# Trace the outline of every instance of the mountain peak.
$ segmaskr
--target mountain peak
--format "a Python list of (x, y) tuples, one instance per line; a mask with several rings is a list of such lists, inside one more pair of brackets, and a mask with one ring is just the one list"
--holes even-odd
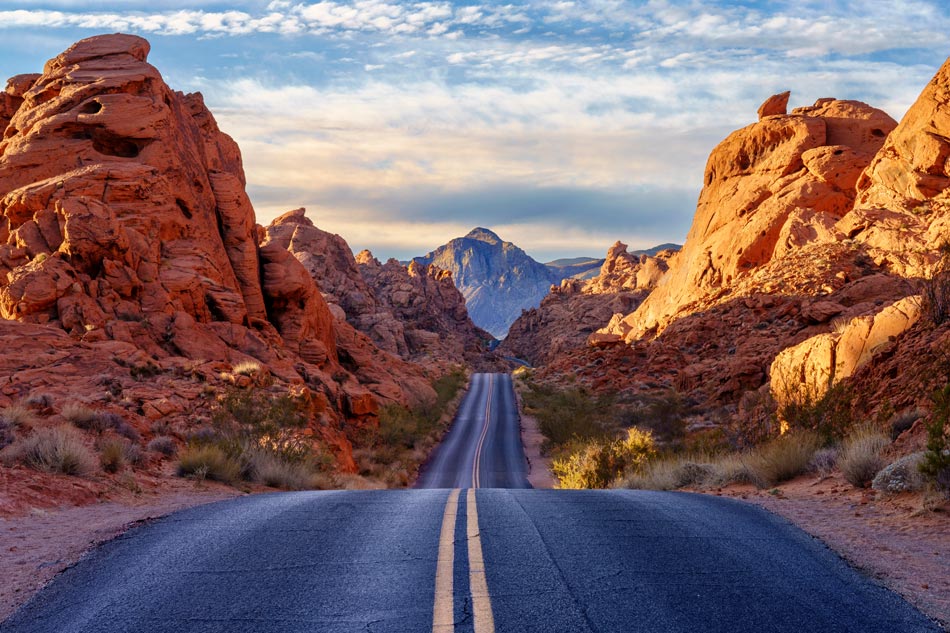
[(497, 244), (503, 242), (499, 236), (489, 229), (481, 227), (477, 227), (473, 229), (464, 237), (468, 239), (473, 239), (485, 242), (491, 244)]

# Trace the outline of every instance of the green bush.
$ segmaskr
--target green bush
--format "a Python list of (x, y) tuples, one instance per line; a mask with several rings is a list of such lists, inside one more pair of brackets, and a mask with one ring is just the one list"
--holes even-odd
[(868, 426), (864, 426), (853, 431), (843, 442), (837, 464), (846, 480), (857, 488), (865, 488), (869, 486), (876, 474), (887, 464), (880, 454), (889, 442), (888, 438), (879, 431)]
[(855, 398), (853, 389), (845, 383), (840, 383), (830, 388), (823, 396), (816, 397), (806, 389), (801, 388), (797, 389), (788, 388), (781, 399), (783, 403), (778, 408), (778, 417), (786, 422), (790, 431), (810, 431), (816, 433), (822, 444), (830, 444), (844, 436), (854, 423), (852, 408)]
[(64, 425), (57, 427), (36, 430), (33, 434), (9, 447), (5, 453), (6, 458), (41, 471), (78, 476), (87, 475), (96, 469), (96, 457), (86, 446), (80, 433), (71, 427)]
[(209, 445), (187, 447), (180, 453), (177, 471), (179, 476), (189, 476), (201, 479), (209, 479), (231, 484), (235, 483), (241, 479), (242, 469), (241, 463), (227, 454), (224, 450), (216, 446)]
[(669, 444), (680, 444), (683, 440), (686, 430), (686, 405), (681, 395), (675, 391), (671, 390), (659, 396), (651, 398), (632, 411), (631, 418), (627, 423), (650, 430), (657, 441)]
[(523, 394), (524, 403), (526, 412), (537, 419), (540, 430), (551, 446), (562, 446), (576, 440), (601, 439), (610, 437), (621, 427), (614, 397), (606, 396), (595, 396), (580, 388), (561, 390), (539, 384), (529, 383)]
[(919, 470), (930, 479), (938, 489), (950, 496), (950, 383), (933, 394), (934, 407), (932, 420), (928, 427), (928, 439), (925, 453)]
[(634, 427), (628, 430), (624, 438), (615, 440), (601, 439), (575, 440), (568, 444), (561, 457), (555, 458), (552, 462), (552, 471), (557, 479), (559, 488), (574, 489), (607, 488), (625, 474), (638, 468), (656, 453), (655, 444), (651, 434)]

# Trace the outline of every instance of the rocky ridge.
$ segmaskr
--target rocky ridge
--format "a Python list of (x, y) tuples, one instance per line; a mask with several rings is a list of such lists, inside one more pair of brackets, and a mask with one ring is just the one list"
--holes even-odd
[(418, 405), (434, 397), (423, 369), (376, 348), (368, 337), (336, 319), (307, 269), (271, 235), (255, 226), (238, 146), (221, 131), (199, 95), (172, 91), (147, 59), (149, 44), (139, 36), (113, 35), (84, 39), (47, 63), (42, 74), (16, 76), (8, 82), (0, 106), (0, 290), (0, 327), (6, 340), (0, 406), (45, 393), (55, 404), (54, 414), (69, 399), (79, 397), (94, 408), (120, 412), (146, 433), (149, 420), (175, 421), (182, 429), (206, 419), (213, 402), (206, 389), (252, 379), (228, 372), (239, 363), (250, 363), (271, 377), (276, 389), (292, 391), (309, 404), (312, 433), (334, 449), (341, 469), (353, 469), (348, 434), (374, 422), (379, 401)]
[[(916, 296), (927, 278), (946, 264), (941, 249), (947, 238), (950, 136), (950, 64), (948, 60), (898, 125), (881, 111), (859, 102), (825, 99), (786, 114), (787, 95), (777, 95), (762, 105), (759, 121), (730, 135), (711, 152), (693, 224), (682, 251), (669, 259), (669, 271), (636, 310), (603, 326), (590, 340), (599, 346), (558, 355), (540, 371), (541, 378), (569, 376), (599, 391), (645, 394), (675, 389), (701, 410), (739, 413), (768, 393), (778, 398), (819, 398), (833, 385), (843, 381), (862, 396), (855, 401), (863, 415), (881, 415), (888, 410), (926, 408), (935, 382), (921, 364), (923, 357), (936, 367), (946, 355), (946, 323), (936, 326), (921, 316), (921, 299)], [(919, 384), (898, 381), (900, 363), (916, 368)]]
[[(658, 251), (655, 256), (630, 254), (626, 245), (618, 241), (609, 249), (597, 275), (587, 280), (565, 279), (558, 285), (553, 285), (539, 307), (526, 310), (511, 326), (507, 337), (498, 348), (500, 353), (524, 360), (533, 365), (540, 365), (552, 362), (559, 354), (570, 354), (585, 344), (604, 323), (632, 312), (649, 293), (667, 269), (667, 262), (675, 250)], [(608, 335), (609, 340), (614, 341), (620, 338)]]
[(393, 259), (382, 265), (366, 250), (355, 257), (343, 237), (318, 229), (301, 208), (278, 217), (266, 228), (267, 240), (290, 252), (304, 267), (316, 283), (340, 327), (352, 327), (370, 338), (376, 347), (395, 356), (439, 370), (463, 363), (478, 367), (486, 361), (489, 335), (475, 327), (468, 315), (463, 297), (454, 284), (450, 272), (412, 262), (406, 267)]

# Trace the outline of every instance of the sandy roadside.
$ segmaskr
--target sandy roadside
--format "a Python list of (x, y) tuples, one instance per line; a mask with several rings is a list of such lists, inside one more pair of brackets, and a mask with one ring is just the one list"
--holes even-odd
[(235, 497), (243, 494), (236, 489), (207, 484), (197, 487), (190, 482), (184, 482), (180, 489), (162, 494), (145, 494), (133, 500), (112, 501), (75, 507), (57, 508), (36, 508), (24, 514), (0, 518), (0, 607), (0, 623), (8, 617), (61, 571), (74, 564), (86, 553), (102, 543), (118, 536), (138, 523), (163, 516), (182, 509)]
[(525, 414), (521, 395), (519, 391), (515, 389), (517, 405), (520, 418), (521, 436), (529, 467), (527, 480), (535, 489), (550, 489), (555, 487), (556, 481), (551, 470), (551, 458), (542, 454), (541, 448), (545, 439), (539, 428), (537, 420), (532, 416)]

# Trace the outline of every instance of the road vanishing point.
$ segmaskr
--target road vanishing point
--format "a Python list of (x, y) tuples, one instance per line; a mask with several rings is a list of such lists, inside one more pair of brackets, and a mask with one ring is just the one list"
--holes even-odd
[(902, 599), (859, 574), (818, 541), (778, 517), (748, 503), (699, 494), (620, 490), (577, 491), (529, 489), (511, 378), (504, 374), (475, 374), (450, 431), (422, 473), (417, 490), (321, 491), (253, 495), (185, 510), (134, 529), (101, 546), (58, 577), (0, 627), (1, 632), (97, 633), (384, 632), (736, 632), (897, 633), (941, 630)]

